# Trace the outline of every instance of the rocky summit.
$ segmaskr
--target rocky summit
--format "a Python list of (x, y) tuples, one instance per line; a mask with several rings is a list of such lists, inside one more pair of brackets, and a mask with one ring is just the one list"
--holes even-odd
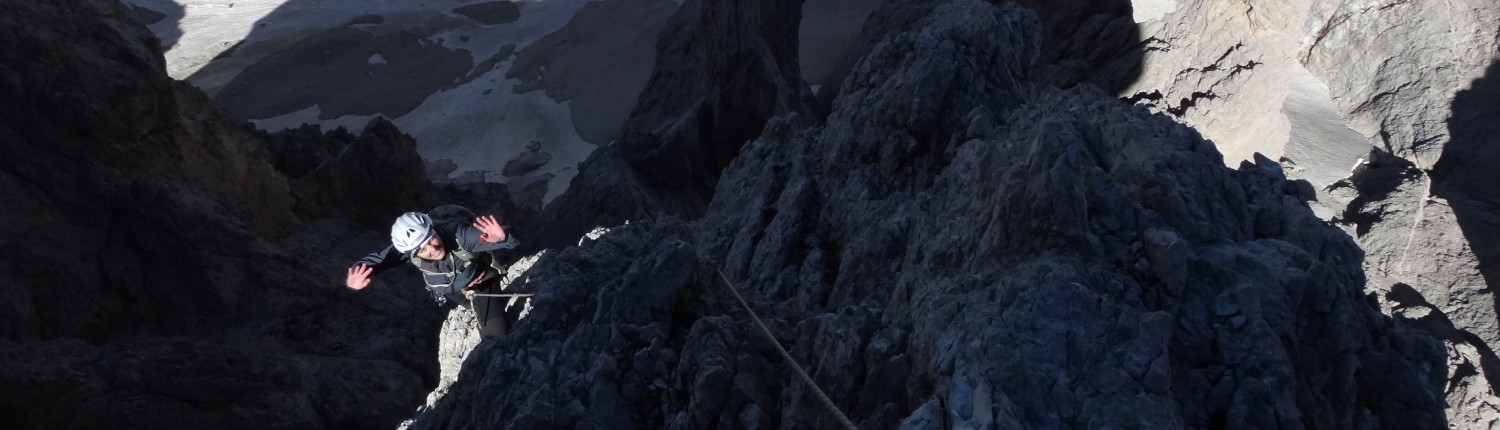
[[(0, 200), (0, 304), (0, 413), (7, 428), (536, 429), (994, 428), (1481, 429), (1497, 422), (1495, 277), (1494, 116), (1498, 109), (1496, 7), (1474, 4), (1249, 2), (909, 0), (850, 5), (842, 0), (431, 1), (433, 5), (377, 2), (342, 9), (329, 0), (219, 2), (147, 0), (0, 1)], [(398, 268), (359, 292), (344, 288), (345, 270), (354, 259), (386, 246), (390, 219), (446, 202), (500, 215), (525, 246), (507, 262), (502, 292), (535, 295), (510, 307), (509, 333), (483, 338), (465, 307), (432, 304), (415, 270)], [(634, 65), (609, 79), (588, 78), (619, 48)], [(1374, 40), (1410, 35), (1416, 49), (1359, 41), (1358, 28), (1386, 28)], [(1445, 34), (1450, 45), (1430, 71), (1416, 58)], [(566, 122), (493, 139), (499, 131)], [(368, 86), (412, 87), (384, 96)]]
[[(775, 117), (724, 171), (705, 217), (690, 222), (667, 216), (643, 218), (541, 259), (519, 282), (538, 293), (535, 312), (507, 338), (475, 348), (450, 394), (419, 417), (413, 428), (501, 427), (662, 428), (826, 428), (840, 425), (836, 413), (816, 400), (821, 389), (853, 424), (865, 428), (1444, 428), (1445, 353), (1441, 344), (1405, 320), (1385, 316), (1365, 298), (1361, 251), (1345, 233), (1313, 216), (1300, 187), (1273, 165), (1227, 169), (1215, 147), (1186, 126), (1083, 84), (1064, 91), (1036, 83), (1043, 35), (1037, 13), (1018, 6), (956, 0), (937, 2), (907, 29), (884, 36), (852, 67), (826, 119), (798, 111)], [(817, 388), (800, 381), (792, 367), (804, 366)], [(761, 334), (749, 311), (764, 319), (772, 337)], [(785, 345), (794, 361), (778, 356), (772, 341)]]

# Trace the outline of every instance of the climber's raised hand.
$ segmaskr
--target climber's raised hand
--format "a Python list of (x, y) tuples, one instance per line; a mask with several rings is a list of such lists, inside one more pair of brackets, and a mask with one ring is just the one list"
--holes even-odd
[(363, 264), (358, 264), (347, 269), (346, 287), (353, 290), (360, 290), (367, 287), (371, 283), (370, 276), (373, 270), (370, 266)]
[(473, 227), (481, 232), (481, 240), (485, 242), (494, 243), (500, 242), (506, 240), (507, 234), (492, 214), (485, 216), (476, 217)]

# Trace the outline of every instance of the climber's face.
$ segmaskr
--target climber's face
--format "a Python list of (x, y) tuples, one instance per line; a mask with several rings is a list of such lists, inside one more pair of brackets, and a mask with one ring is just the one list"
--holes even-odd
[(446, 253), (441, 240), (437, 235), (433, 235), (423, 245), (418, 248), (415, 254), (418, 258), (429, 260), (439, 260), (445, 257)]

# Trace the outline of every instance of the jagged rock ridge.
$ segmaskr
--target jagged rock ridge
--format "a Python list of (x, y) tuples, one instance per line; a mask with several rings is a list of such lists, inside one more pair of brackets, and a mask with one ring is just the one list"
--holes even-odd
[(1228, 171), (1218, 150), (1191, 129), (1084, 84), (1065, 91), (1038, 84), (1031, 68), (1043, 44), (1036, 15), (1025, 8), (971, 0), (950, 0), (915, 19), (911, 29), (883, 37), (849, 72), (825, 122), (803, 111), (777, 115), (722, 173), (705, 217), (690, 223), (670, 217), (647, 217), (541, 260), (523, 277), (523, 287), (539, 291), (535, 313), (504, 340), (479, 345), (447, 395), (415, 423), (412, 428), (506, 427), (677, 428), (827, 428), (835, 425), (731, 300), (715, 271), (721, 267), (813, 378), (857, 424), (875, 428), (1013, 427), (1268, 428), (1443, 428), (1443, 346), (1403, 321), (1382, 316), (1364, 297), (1359, 248), (1343, 233), (1312, 216), (1302, 188), (1261, 164)]

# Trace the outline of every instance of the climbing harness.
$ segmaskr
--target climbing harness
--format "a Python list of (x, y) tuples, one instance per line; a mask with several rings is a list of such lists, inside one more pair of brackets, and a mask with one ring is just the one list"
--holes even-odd
[(857, 428), (844, 413), (840, 410), (779, 342), (758, 316), (750, 307), (747, 302), (719, 268), (713, 268), (718, 276), (733, 294), (743, 309), (749, 314), (761, 331), (770, 341), (786, 362), (790, 364), (805, 384), (811, 387), (823, 406), (833, 413), (841, 424), (843, 428), (853, 430)]
[[(462, 255), (449, 251), (440, 261), (444, 262), (453, 270), (445, 271), (429, 270), (423, 266), (421, 261), (418, 257), (413, 257), (409, 260), (423, 275), (424, 282), (429, 289), (442, 288), (450, 287), (457, 277), (458, 273), (467, 269), (471, 264), (470, 259), (465, 259)], [(434, 268), (438, 266), (438, 263), (433, 263)]]

